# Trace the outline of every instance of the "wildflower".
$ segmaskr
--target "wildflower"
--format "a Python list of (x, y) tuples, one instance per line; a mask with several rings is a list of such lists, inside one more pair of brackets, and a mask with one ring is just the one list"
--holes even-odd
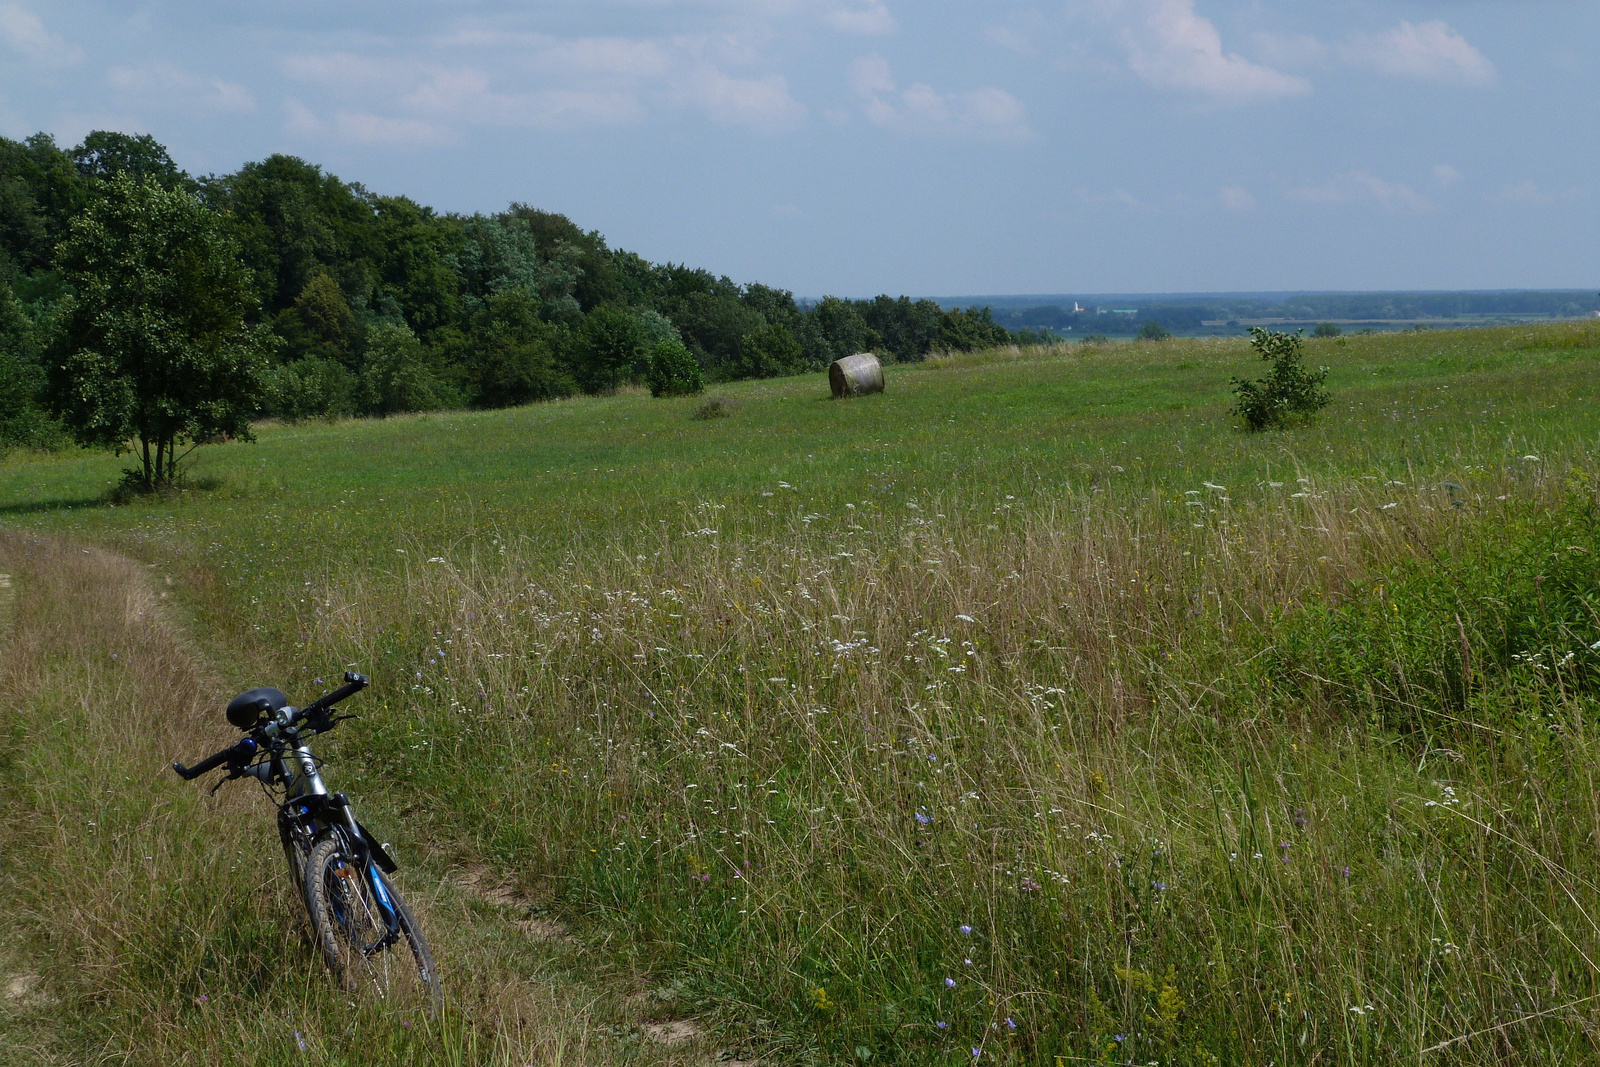
[(1017, 1030), (1017, 1025), (1014, 1019), (1010, 1017), (1006, 1017), (1004, 1021), (1009, 1029), (1013, 1031)]
[(947, 977), (944, 980), (946, 988), (952, 989), (956, 987), (957, 983), (953, 978)]
[(1160, 881), (1156, 881), (1152, 883), (1153, 888), (1158, 891), (1165, 891), (1167, 887), (1166, 883)]
[(1021, 889), (1027, 892), (1034, 892), (1043, 887), (1040, 884), (1029, 877), (1024, 877), (1020, 885)]
[(977, 1047), (973, 1047), (971, 1050), (971, 1054), (974, 1059), (981, 1058), (981, 1049)]
[(963, 964), (968, 967), (973, 966), (971, 958), (966, 958), (963, 960)]
[(962, 935), (971, 935), (974, 929), (969, 925), (963, 924), (957, 928)]
[(304, 1052), (307, 1050), (307, 1045), (300, 1031), (296, 1030), (293, 1033), (299, 1051)]
[(1113, 1040), (1118, 1043), (1122, 1043), (1126, 1041), (1127, 1037), (1127, 1033), (1120, 1033), (1113, 1035)]
[(949, 1024), (945, 1021), (941, 1020), (935, 1022), (936, 1028), (942, 1030), (948, 1029)]
[(928, 825), (933, 821), (933, 817), (924, 813), (923, 811), (919, 810), (914, 813), (915, 821), (920, 825)]
[(1342, 876), (1346, 878), (1350, 877), (1351, 872), (1351, 868), (1348, 866), (1344, 866), (1342, 869)]

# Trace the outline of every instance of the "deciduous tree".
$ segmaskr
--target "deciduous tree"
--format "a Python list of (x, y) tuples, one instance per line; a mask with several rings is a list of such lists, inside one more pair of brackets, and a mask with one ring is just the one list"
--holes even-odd
[(249, 419), (258, 406), (270, 335), (264, 327), (248, 325), (244, 317), (253, 304), (252, 281), (220, 219), (186, 191), (164, 187), (157, 181), (118, 175), (106, 180), (104, 195), (78, 218), (58, 250), (58, 260), (73, 294), (67, 299), (49, 368), (51, 398), (79, 443), (136, 452), (143, 466), (129, 475), (146, 490), (170, 484), (178, 477), (181, 447), (224, 435), (249, 440)]

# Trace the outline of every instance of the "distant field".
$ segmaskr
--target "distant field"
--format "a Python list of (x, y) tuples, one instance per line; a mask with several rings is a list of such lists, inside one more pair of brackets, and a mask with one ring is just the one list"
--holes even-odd
[[(644, 996), (662, 1019), (696, 1019), (716, 1049), (778, 1062), (1255, 1063), (1584, 1063), (1600, 1020), (1591, 704), (1600, 676), (1600, 523), (1594, 516), (1600, 430), (1600, 325), (1565, 325), (1364, 335), (1307, 343), (1307, 363), (1328, 365), (1334, 402), (1312, 426), (1247, 436), (1228, 419), (1229, 378), (1260, 373), (1243, 340), (1001, 350), (888, 368), (885, 395), (834, 403), (821, 375), (719, 386), (731, 417), (692, 419), (701, 402), (630, 393), (503, 411), (260, 428), (258, 443), (204, 448), (193, 476), (208, 488), (115, 508), (103, 502), (121, 463), (101, 454), (0, 462), (0, 524), (113, 546), (172, 574), (221, 671), (299, 691), (349, 661), (375, 675), (364, 717), (328, 747), (337, 775), (441, 882), (473, 869), (506, 879), (505, 914), (570, 924), (595, 987)], [(195, 1029), (186, 1047), (201, 1062), (223, 1038)], [(463, 1024), (493, 1048), (498, 1021), (486, 1013)]]

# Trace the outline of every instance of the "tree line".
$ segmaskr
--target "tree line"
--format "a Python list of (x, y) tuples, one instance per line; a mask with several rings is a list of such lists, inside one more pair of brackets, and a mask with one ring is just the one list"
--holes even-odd
[[(0, 137), (0, 447), (45, 446), (69, 433), (83, 443), (143, 446), (129, 427), (161, 423), (148, 437), (159, 453), (144, 462), (154, 481), (174, 468), (176, 443), (218, 433), (245, 434), (252, 418), (303, 419), (469, 407), (502, 407), (643, 383), (674, 393), (697, 382), (772, 377), (821, 369), (840, 356), (871, 350), (887, 361), (916, 361), (936, 350), (970, 350), (1013, 341), (987, 308), (951, 309), (903, 296), (799, 302), (787, 290), (733, 280), (682, 264), (649, 262), (558, 214), (518, 202), (495, 214), (443, 214), (403, 196), (380, 195), (299, 158), (277, 154), (226, 175), (190, 176), (154, 138), (98, 130), (70, 149), (42, 132), (19, 142)], [(111, 365), (135, 357), (185, 395), (156, 403), (117, 383)]]

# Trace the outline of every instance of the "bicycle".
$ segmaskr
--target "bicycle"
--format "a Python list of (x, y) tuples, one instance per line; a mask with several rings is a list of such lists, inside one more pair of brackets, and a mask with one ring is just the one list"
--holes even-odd
[(349, 993), (369, 988), (386, 1000), (425, 1000), (431, 1012), (442, 1003), (442, 990), (429, 947), (410, 909), (387, 877), (398, 869), (386, 849), (355, 816), (346, 794), (327, 791), (307, 742), (352, 715), (332, 716), (334, 706), (368, 686), (368, 678), (350, 671), (341, 687), (300, 709), (289, 705), (287, 695), (275, 688), (251, 688), (228, 704), (225, 717), (247, 736), (189, 768), (175, 761), (173, 771), (188, 781), (225, 765), (228, 773), (211, 789), (213, 794), (226, 782), (246, 776), (256, 778), (277, 804), (280, 841), (294, 881), (299, 886), (315, 940), (325, 963)]

